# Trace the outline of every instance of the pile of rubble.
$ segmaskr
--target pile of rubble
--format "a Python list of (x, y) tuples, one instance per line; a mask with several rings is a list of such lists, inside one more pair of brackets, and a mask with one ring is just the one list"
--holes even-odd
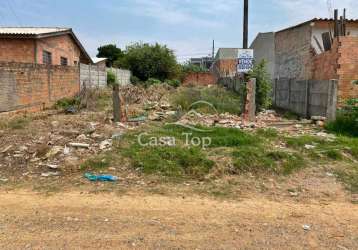
[(50, 122), (36, 121), (38, 127), (47, 128), (43, 132), (33, 137), (17, 137), (15, 141), (10, 142), (11, 138), (8, 138), (0, 144), (0, 175), (2, 170), (13, 172), (19, 171), (23, 177), (33, 178), (34, 177), (43, 177), (58, 176), (62, 175), (66, 172), (74, 172), (78, 171), (81, 164), (84, 160), (101, 153), (110, 150), (114, 141), (120, 139), (125, 130), (132, 129), (127, 125), (120, 123), (112, 125), (92, 122), (86, 123), (73, 121), (72, 123), (55, 121)]
[(282, 118), (276, 114), (276, 112), (272, 110), (268, 110), (262, 112), (258, 114), (255, 122), (248, 122), (243, 120), (241, 116), (227, 113), (219, 114), (215, 114), (207, 115), (201, 114), (195, 111), (191, 111), (186, 114), (182, 116), (178, 123), (185, 125), (198, 125), (210, 127), (215, 126), (231, 128), (247, 129), (256, 128), (263, 128), (267, 127), (269, 123), (282, 121)]
[(167, 94), (175, 90), (174, 88), (169, 85), (165, 84), (161, 84), (159, 85), (152, 85), (145, 89), (145, 88), (140, 87), (132, 85), (128, 85), (120, 87), (120, 93), (124, 98), (126, 102), (126, 104), (130, 105), (131, 104), (142, 104), (149, 101), (150, 102), (159, 102), (164, 99), (167, 99)]

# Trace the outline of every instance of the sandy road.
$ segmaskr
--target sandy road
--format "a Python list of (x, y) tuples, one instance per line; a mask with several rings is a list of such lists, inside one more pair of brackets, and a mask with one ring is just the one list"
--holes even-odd
[[(184, 199), (162, 196), (119, 196), (108, 194), (91, 195), (76, 193), (61, 193), (51, 196), (46, 196), (24, 191), (13, 191), (10, 193), (0, 192), (0, 249), (174, 249), (358, 249), (358, 206), (348, 203), (302, 204), (294, 201), (274, 202), (264, 199), (249, 199), (241, 201), (222, 201), (193, 197)], [(308, 232), (303, 229), (304, 223), (312, 226)]]

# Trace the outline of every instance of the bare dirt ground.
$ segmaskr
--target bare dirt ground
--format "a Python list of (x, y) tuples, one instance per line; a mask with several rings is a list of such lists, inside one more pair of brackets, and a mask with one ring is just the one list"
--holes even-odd
[[(358, 249), (358, 207), (352, 204), (338, 201), (325, 203), (315, 202), (303, 203), (287, 200), (276, 202), (257, 197), (236, 201), (221, 201), (193, 196), (188, 198), (177, 198), (165, 196), (145, 195), (118, 196), (111, 194), (92, 195), (75, 192), (57, 194), (52, 196), (45, 196), (18, 190), (19, 191), (0, 194), (0, 239), (0, 249), (7, 249), (194, 249)], [(306, 224), (311, 227), (308, 231), (302, 227)]]

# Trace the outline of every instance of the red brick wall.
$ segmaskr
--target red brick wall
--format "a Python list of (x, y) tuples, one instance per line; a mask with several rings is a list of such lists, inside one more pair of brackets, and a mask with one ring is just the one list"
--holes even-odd
[(238, 63), (237, 59), (223, 59), (221, 60), (217, 60), (214, 65), (214, 69), (213, 70), (217, 78), (226, 77), (232, 77), (236, 75), (237, 71), (237, 63)]
[(188, 73), (183, 81), (183, 85), (199, 85), (204, 86), (216, 84), (216, 79), (212, 73), (208, 72), (202, 72), (196, 73), (192, 72), (194, 73)]
[(28, 109), (31, 110), (39, 110), (52, 105), (58, 100), (64, 97), (71, 97), (78, 93), (80, 89), (79, 80), (79, 67), (61, 66), (54, 66), (46, 67), (45, 65), (17, 63), (0, 63), (0, 112)]
[(68, 59), (68, 66), (74, 66), (74, 61), (79, 62), (80, 60), (80, 50), (73, 40), (70, 35), (60, 35), (62, 36), (57, 36), (40, 39), (36, 41), (37, 45), (37, 63), (42, 64), (43, 62), (43, 51), (45, 50), (52, 53), (52, 65), (61, 65), (61, 57), (64, 57)]
[(358, 86), (352, 83), (354, 80), (358, 80), (358, 37), (346, 36), (348, 37), (340, 37), (339, 40), (335, 40), (331, 50), (323, 53), (319, 55), (315, 56), (314, 60), (313, 75), (313, 79), (320, 80), (339, 79), (338, 87), (338, 91), (339, 101), (341, 103), (345, 100), (351, 98), (358, 98)]
[(337, 71), (338, 65), (338, 60), (339, 56), (338, 51), (338, 42), (336, 41), (332, 46), (331, 50), (320, 54), (313, 57), (313, 70), (312, 74), (314, 80), (321, 80), (338, 79), (338, 75)]
[(354, 84), (353, 85), (353, 81), (358, 80), (358, 37), (340, 37), (339, 55), (338, 64), (338, 68), (337, 72), (339, 76), (339, 84), (338, 91), (340, 99), (358, 98), (358, 85)]
[(77, 64), (80, 60), (81, 52), (77, 45), (73, 40), (69, 34), (39, 39), (0, 39), (0, 62), (11, 62), (30, 63), (34, 63), (43, 64), (43, 51), (45, 50), (52, 53), (52, 65), (61, 65), (61, 57), (64, 57), (68, 59), (68, 65), (73, 67), (76, 60)]
[(35, 51), (34, 40), (28, 39), (21, 39), (17, 40), (11, 39), (0, 39), (0, 62), (13, 62), (30, 63), (34, 63), (35, 57)]

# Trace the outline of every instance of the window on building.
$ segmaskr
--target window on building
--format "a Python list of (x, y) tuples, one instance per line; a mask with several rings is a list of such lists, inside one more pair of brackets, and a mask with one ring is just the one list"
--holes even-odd
[(78, 61), (74, 61), (74, 62), (75, 67), (78, 63)]
[(50, 65), (52, 64), (52, 53), (49, 52), (44, 50), (43, 53), (43, 64)]
[(68, 59), (64, 57), (61, 57), (61, 65), (63, 66), (67, 66), (68, 64)]

